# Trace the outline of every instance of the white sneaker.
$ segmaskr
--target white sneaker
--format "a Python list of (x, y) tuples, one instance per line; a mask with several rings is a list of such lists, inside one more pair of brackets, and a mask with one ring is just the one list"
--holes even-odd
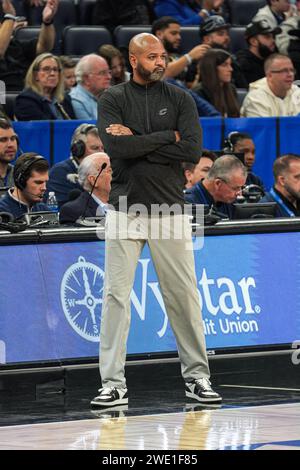
[(111, 407), (111, 406), (128, 404), (127, 388), (121, 389), (114, 387), (105, 387), (98, 390), (100, 394), (91, 401), (91, 405), (98, 406)]
[(216, 392), (212, 389), (211, 384), (208, 378), (201, 377), (203, 378), (196, 379), (191, 382), (186, 382), (186, 389), (185, 393), (187, 397), (191, 398), (203, 403), (208, 403), (212, 402), (214, 403), (222, 401), (222, 397)]

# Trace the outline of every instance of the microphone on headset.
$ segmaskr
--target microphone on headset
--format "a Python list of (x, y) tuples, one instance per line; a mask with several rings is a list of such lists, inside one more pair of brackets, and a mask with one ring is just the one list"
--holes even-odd
[(83, 213), (76, 222), (77, 223), (80, 225), (85, 225), (84, 222), (85, 217), (89, 202), (90, 202), (96, 184), (98, 179), (103, 171), (107, 166), (107, 164), (105, 161), (101, 166), (99, 171), (95, 179), (94, 183), (87, 199), (85, 207)]

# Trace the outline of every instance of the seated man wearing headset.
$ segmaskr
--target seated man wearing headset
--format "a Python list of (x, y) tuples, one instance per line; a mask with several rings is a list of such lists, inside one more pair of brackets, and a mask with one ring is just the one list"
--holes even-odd
[(43, 157), (33, 152), (29, 152), (23, 154), (18, 158), (14, 167), (13, 175), (15, 184), (13, 188), (9, 189), (5, 195), (0, 200), (0, 212), (6, 212), (12, 215), (16, 220), (26, 213), (31, 212), (48, 211), (50, 210), (47, 205), (42, 202), (46, 189), (46, 184), (48, 180), (48, 175), (49, 165), (47, 160)]
[(61, 224), (73, 224), (78, 223), (88, 217), (105, 217), (111, 186), (112, 171), (108, 155), (102, 152), (98, 152), (88, 156), (80, 163), (78, 171), (78, 181), (83, 190), (76, 199), (68, 202), (61, 207), (59, 218)]
[(245, 165), (247, 169), (247, 173), (246, 186), (253, 185), (258, 185), (262, 190), (262, 194), (264, 191), (264, 184), (261, 178), (252, 171), (253, 166), (255, 162), (255, 155), (256, 151), (255, 144), (250, 134), (243, 132), (234, 131), (229, 133), (225, 141), (223, 149), (224, 153), (232, 152), (238, 154), (243, 154), (243, 160)]
[(51, 169), (49, 175), (49, 181), (47, 184), (47, 192), (53, 191), (55, 193), (59, 208), (65, 203), (69, 201), (69, 193), (75, 189), (81, 189), (80, 186), (74, 178), (74, 174), (78, 173), (78, 167), (85, 157), (93, 153), (103, 151), (103, 146), (99, 136), (98, 130), (96, 126), (92, 124), (88, 124), (84, 123), (76, 128), (73, 134), (71, 142), (71, 157), (56, 164)]

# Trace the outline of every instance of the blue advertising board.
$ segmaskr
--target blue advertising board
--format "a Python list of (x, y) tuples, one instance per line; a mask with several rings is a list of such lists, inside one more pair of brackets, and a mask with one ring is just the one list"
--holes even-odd
[[(98, 355), (104, 269), (104, 241), (93, 241), (6, 246), (0, 246), (1, 275), (0, 318), (0, 363), (4, 364), (71, 359), (94, 357)], [(299, 232), (285, 233), (266, 233), (212, 236), (205, 237), (203, 249), (195, 251), (196, 270), (199, 294), (208, 349), (254, 346), (291, 343), (300, 338), (300, 282), (299, 278), (300, 256), (300, 245)], [(146, 245), (139, 260), (134, 287), (131, 296), (132, 317), (128, 345), (128, 354), (134, 354), (176, 351), (176, 343), (168, 321), (161, 293), (149, 250)]]

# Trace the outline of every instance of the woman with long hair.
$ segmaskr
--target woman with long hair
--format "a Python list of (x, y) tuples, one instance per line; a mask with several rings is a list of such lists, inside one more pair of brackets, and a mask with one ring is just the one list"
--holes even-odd
[(237, 97), (236, 88), (231, 82), (232, 76), (232, 59), (230, 53), (221, 49), (211, 49), (205, 54), (200, 63), (200, 83), (192, 89), (201, 97), (208, 101), (225, 117), (240, 117), (240, 108)]
[(74, 112), (70, 100), (65, 97), (64, 90), (64, 81), (61, 64), (59, 58), (50, 53), (44, 53), (37, 56), (29, 68), (25, 80), (25, 88), (16, 98), (15, 113), (17, 120), (47, 120), (70, 119), (75, 119)]

